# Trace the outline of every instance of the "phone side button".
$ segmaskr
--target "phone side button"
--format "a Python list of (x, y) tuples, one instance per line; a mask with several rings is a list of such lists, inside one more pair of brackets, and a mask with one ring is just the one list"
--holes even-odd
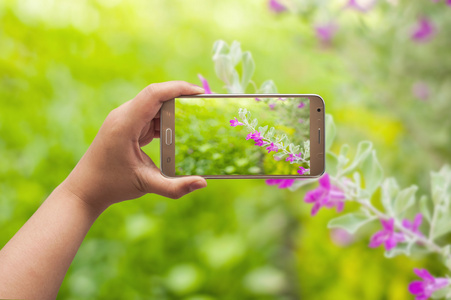
[(169, 128), (167, 128), (165, 132), (165, 141), (166, 145), (171, 145), (172, 143), (172, 130)]

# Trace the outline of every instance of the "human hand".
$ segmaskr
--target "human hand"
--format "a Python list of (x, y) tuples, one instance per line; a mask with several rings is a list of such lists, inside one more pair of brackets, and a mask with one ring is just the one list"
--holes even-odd
[(91, 145), (77, 165), (60, 187), (71, 192), (84, 202), (101, 212), (113, 203), (140, 197), (147, 193), (153, 193), (172, 198), (178, 198), (197, 189), (206, 187), (207, 183), (202, 177), (196, 176), (177, 178), (168, 178), (164, 177), (154, 163), (141, 149), (155, 138), (160, 138), (160, 126), (159, 111), (164, 101), (172, 99), (181, 95), (191, 95), (205, 92), (202, 88), (180, 81), (173, 81), (149, 85), (134, 98), (115, 109), (108, 115)]

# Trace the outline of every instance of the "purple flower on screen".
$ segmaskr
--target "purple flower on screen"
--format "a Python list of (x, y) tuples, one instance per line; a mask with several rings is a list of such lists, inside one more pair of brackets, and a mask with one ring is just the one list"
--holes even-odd
[(412, 87), (412, 92), (414, 96), (415, 97), (420, 100), (426, 100), (428, 99), (430, 94), (429, 87), (426, 83), (422, 82), (416, 82)]
[(262, 100), (259, 98), (255, 98), (255, 101), (260, 102)]
[(387, 220), (381, 220), (381, 222), (383, 229), (375, 233), (371, 238), (370, 242), (369, 247), (374, 248), (384, 244), (386, 250), (389, 251), (395, 247), (396, 247), (397, 243), (404, 241), (404, 237), (402, 233), (394, 232), (394, 220), (395, 219), (391, 218)]
[(316, 215), (321, 207), (331, 208), (336, 207), (337, 212), (341, 212), (344, 207), (345, 194), (338, 187), (331, 184), (329, 175), (326, 172), (319, 180), (319, 186), (314, 190), (307, 192), (303, 200), (307, 203), (314, 203), (311, 211), (311, 215), (314, 216)]
[(290, 155), (286, 158), (286, 161), (292, 162), (298, 159), (292, 154), (288, 154)]
[(292, 186), (295, 180), (293, 179), (268, 179), (265, 181), (267, 185), (278, 185), (278, 188), (282, 189), (283, 188), (287, 188)]
[(269, 103), (269, 108), (272, 110), (274, 110), (276, 104), (275, 103), (271, 103), (270, 105)]
[(325, 46), (329, 46), (330, 45), (332, 40), (335, 35), (338, 28), (338, 27), (334, 22), (330, 22), (325, 24), (314, 26), (317, 39), (321, 42), (321, 44)]
[(305, 107), (305, 103), (304, 102), (300, 102), (300, 104), (296, 107), (301, 108)]
[(268, 143), (262, 140), (263, 139), (258, 139), (254, 145), (258, 146), (262, 146)]
[(271, 143), (270, 146), (269, 146), (265, 149), (268, 150), (268, 153), (272, 152), (270, 151), (278, 152), (278, 147), (273, 143)]
[(416, 234), (420, 236), (424, 236), (423, 235), (419, 230), (419, 228), (422, 222), (422, 217), (423, 217), (421, 213), (418, 213), (414, 218), (414, 219), (412, 222), (407, 219), (404, 219), (402, 222), (403, 227), (410, 230)]
[(443, 288), (449, 285), (449, 279), (445, 278), (436, 278), (431, 275), (426, 269), (418, 269), (414, 268), (414, 273), (422, 279), (421, 281), (414, 281), (409, 284), (408, 288), (409, 292), (415, 295), (415, 300), (425, 300), (431, 297), (434, 292)]
[(268, 6), (271, 11), (275, 13), (279, 13), (283, 12), (287, 10), (286, 6), (285, 6), (278, 1), (276, 0), (269, 0), (268, 2)]
[(295, 156), (300, 159), (302, 159), (302, 153), (301, 152), (295, 155)]
[(238, 121), (236, 117), (234, 119), (230, 120), (230, 126), (234, 127), (239, 126), (245, 125), (244, 124)]
[(200, 74), (198, 74), (198, 78), (199, 78), (205, 91), (205, 94), (212, 94), (212, 92), (209, 85), (208, 81)]
[(423, 17), (418, 20), (416, 27), (413, 32), (411, 36), (411, 39), (417, 42), (425, 42), (429, 41), (431, 37), (435, 34), (435, 28), (432, 23), (428, 18)]
[(298, 171), (297, 169), (297, 173), (300, 175), (306, 174), (305, 173), (310, 171), (309, 169), (305, 169), (305, 168), (301, 166), (300, 166)]

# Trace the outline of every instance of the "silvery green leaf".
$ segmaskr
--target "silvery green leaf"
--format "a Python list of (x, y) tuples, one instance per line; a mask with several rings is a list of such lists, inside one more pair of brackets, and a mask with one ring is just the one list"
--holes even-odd
[(361, 162), (367, 158), (371, 153), (372, 149), (372, 143), (368, 141), (361, 141), (363, 142), (359, 142), (356, 154), (353, 161), (342, 173), (345, 174), (352, 171), (357, 167), (359, 166)]
[(370, 196), (374, 193), (381, 183), (383, 179), (383, 171), (381, 166), (376, 156), (375, 150), (369, 155), (363, 160), (361, 168), (363, 176), (365, 183), (365, 189), (369, 194)]
[(242, 57), (242, 52), (240, 43), (237, 41), (233, 41), (230, 47), (230, 51), (229, 54), (231, 58), (233, 66), (234, 67), (241, 61)]
[(300, 145), (298, 145), (294, 147), (293, 152), (294, 153), (298, 153), (300, 149)]
[[(449, 252), (447, 255), (443, 255), (445, 258), (445, 264), (447, 268), (451, 270), (451, 257), (449, 257)], [(447, 246), (448, 248), (449, 250), (449, 245)]]
[(310, 141), (308, 140), (306, 141), (304, 141), (304, 147), (303, 156), (305, 159), (310, 157)]
[(359, 190), (362, 186), (361, 177), (359, 172), (354, 172), (353, 175), (354, 182), (358, 189), (359, 187)]
[(420, 198), (419, 203), (419, 205), (420, 211), (425, 219), (430, 223), (432, 218), (432, 215), (429, 207), (429, 203), (428, 198), (424, 195)]
[(335, 138), (336, 134), (336, 127), (333, 118), (330, 114), (326, 114), (325, 119), (325, 142), (326, 140), (325, 147), (326, 151), (328, 151), (331, 147)]
[(215, 57), (218, 55), (223, 54), (227, 55), (229, 52), (229, 47), (227, 43), (225, 41), (221, 40), (216, 40), (213, 46), (213, 60), (215, 60)]
[(435, 205), (441, 203), (447, 207), (449, 206), (451, 191), (451, 170), (449, 166), (445, 164), (439, 172), (431, 172), (431, 189), (432, 199)]
[(243, 53), (242, 58), (242, 75), (241, 84), (244, 91), (246, 90), (246, 88), (250, 81), (254, 73), (255, 69), (255, 64), (251, 54), (249, 51), (247, 51)]
[(294, 145), (295, 144), (291, 143), (288, 145), (289, 152), (293, 153), (294, 151)]
[(282, 134), (280, 137), (280, 141), (279, 139), (280, 143), (284, 144), (283, 143), (283, 142), (288, 140), (288, 138), (286, 134)]
[(441, 216), (436, 223), (434, 227), (434, 231), (432, 233), (432, 240), (434, 240), (438, 238), (451, 232), (451, 217), (448, 212), (444, 214), (441, 214)]
[(277, 88), (275, 84), (272, 80), (268, 80), (264, 82), (263, 82), (259, 90), (258, 89), (258, 93), (265, 94), (276, 94), (277, 92)]
[(394, 211), (396, 215), (401, 216), (407, 210), (415, 203), (415, 194), (418, 189), (417, 185), (413, 185), (400, 191), (397, 196), (394, 203)]
[(333, 219), (329, 221), (328, 225), (328, 228), (341, 228), (347, 231), (348, 233), (353, 234), (361, 227), (371, 221), (376, 219), (373, 217), (374, 218), (369, 217), (362, 213), (358, 212), (354, 213), (349, 213)]
[(238, 113), (239, 117), (243, 120), (247, 119), (246, 118), (247, 110), (246, 108), (239, 108)]
[(399, 191), (399, 187), (395, 179), (393, 178), (388, 178), (386, 179), (385, 179), (381, 186), (381, 201), (385, 209), (389, 214), (391, 216), (393, 216), (394, 212), (394, 204), (393, 202)]
[(431, 296), (432, 299), (449, 299), (450, 296), (451, 298), (451, 287), (448, 286), (441, 289), (435, 291)]
[(343, 144), (340, 149), (340, 152), (338, 156), (338, 168), (341, 169), (349, 162), (349, 158), (348, 160), (347, 155), (349, 149), (349, 145), (345, 144)]
[(275, 128), (273, 127), (271, 127), (267, 133), (267, 135), (266, 135), (268, 139), (269, 139), (273, 137), (275, 132)]
[(328, 152), (327, 151), (325, 160), (326, 162), (326, 172), (330, 174), (331, 176), (335, 176), (336, 175), (338, 170), (337, 168), (338, 164), (338, 160), (337, 156), (333, 153), (332, 152)]
[(389, 251), (385, 251), (384, 255), (385, 255), (386, 258), (392, 258), (398, 255), (404, 254), (408, 256), (409, 254), (410, 256), (411, 249), (415, 241), (411, 241), (413, 242), (399, 244), (394, 248)]
[(236, 93), (244, 93), (243, 88), (242, 88), (239, 76), (236, 70), (233, 69), (232, 72), (232, 77), (231, 84), (227, 84), (227, 88), (228, 92), (233, 94)]
[(258, 129), (258, 130), (261, 134), (263, 137), (266, 132), (268, 128), (268, 125), (263, 126), (265, 127), (261, 127), (261, 125)]
[(229, 56), (223, 54), (220, 54), (216, 55), (214, 60), (215, 66), (215, 71), (217, 76), (228, 86), (232, 84), (233, 80), (234, 72), (236, 73), (236, 72), (233, 67), (232, 62)]
[(251, 127), (256, 128), (258, 124), (258, 121), (255, 117), (251, 123)]

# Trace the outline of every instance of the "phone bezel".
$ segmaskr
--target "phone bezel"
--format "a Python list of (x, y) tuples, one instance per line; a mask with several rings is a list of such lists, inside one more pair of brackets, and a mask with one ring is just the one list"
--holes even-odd
[[(175, 98), (308, 98), (310, 102), (310, 157), (311, 167), (309, 175), (197, 175), (209, 179), (283, 179), (306, 178), (315, 178), (321, 176), (325, 171), (325, 102), (321, 96), (314, 94), (200, 94), (181, 96)], [(191, 175), (175, 175), (175, 99), (174, 98), (163, 103), (160, 112), (160, 169), (162, 174), (168, 178), (190, 176)], [(169, 146), (165, 141), (168, 137), (166, 133), (168, 128), (171, 132), (172, 142)], [(320, 107), (320, 112), (316, 111)]]

